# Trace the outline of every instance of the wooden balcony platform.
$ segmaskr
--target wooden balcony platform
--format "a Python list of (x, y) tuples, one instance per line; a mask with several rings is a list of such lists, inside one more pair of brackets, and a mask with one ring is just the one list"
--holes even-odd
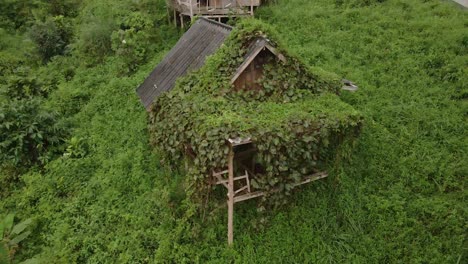
[(254, 16), (254, 8), (260, 6), (261, 2), (260, 0), (203, 0), (205, 1), (197, 0), (169, 0), (169, 5), (174, 11), (174, 19), (178, 13), (180, 17), (182, 26), (184, 19), (183, 17), (188, 17), (191, 19), (196, 16), (202, 16), (208, 18), (221, 20), (223, 18), (250, 16)]
[(191, 16), (191, 15), (195, 16), (214, 17), (219, 17), (240, 16), (249, 16), (251, 15), (250, 11), (247, 10), (243, 8), (227, 9), (220, 9), (222, 8), (214, 9), (216, 8), (209, 9), (204, 8), (200, 9), (193, 9), (193, 13), (191, 14), (190, 10), (184, 10), (180, 13), (186, 16)]

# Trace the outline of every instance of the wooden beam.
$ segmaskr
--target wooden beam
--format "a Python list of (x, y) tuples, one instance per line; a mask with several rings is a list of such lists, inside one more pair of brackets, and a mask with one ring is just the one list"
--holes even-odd
[[(305, 178), (302, 182), (293, 184), (293, 188), (318, 180), (329, 176), (327, 172), (320, 172), (311, 175)], [(266, 193), (262, 191), (256, 191), (258, 192), (249, 193), (244, 195), (238, 196), (234, 198), (234, 203), (240, 202), (262, 196), (264, 196)], [(275, 189), (271, 192), (276, 192), (280, 191), (280, 189)]]
[[(244, 176), (235, 177), (233, 180), (235, 181), (243, 179), (247, 179), (248, 176), (246, 175), (242, 175)], [(228, 180), (224, 180), (222, 179), (217, 182), (216, 183), (217, 185), (222, 184), (228, 183), (229, 182), (229, 178)]]
[(218, 173), (213, 172), (213, 176), (218, 176), (229, 173), (229, 171), (227, 170), (223, 170), (225, 171), (217, 172)]
[(259, 197), (264, 195), (266, 194), (262, 191), (256, 191), (258, 192), (254, 192), (243, 195), (236, 197), (235, 197), (234, 201), (235, 203), (240, 202), (251, 199)]
[(284, 63), (286, 63), (286, 59), (284, 55), (279, 52), (278, 51), (276, 48), (271, 45), (267, 43), (267, 44), (264, 46), (268, 49), (275, 55), (276, 55), (278, 59), (282, 61)]
[(265, 46), (260, 46), (262, 47), (259, 47), (255, 50), (253, 52), (250, 56), (246, 58), (242, 64), (240, 65), (235, 74), (232, 78), (231, 80), (231, 84), (235, 84), (234, 83), (239, 77), (247, 68), (250, 64), (260, 52), (264, 47)]
[(231, 84), (233, 84), (254, 60), (262, 50), (267, 49), (281, 61), (286, 64), (286, 57), (282, 54), (274, 47), (270, 44), (267, 42), (270, 41), (264, 38), (260, 38), (260, 39), (255, 40), (261, 42), (257, 47), (250, 51), (251, 55), (250, 53), (247, 58), (245, 58), (244, 62), (240, 65), (233, 77), (231, 79)]

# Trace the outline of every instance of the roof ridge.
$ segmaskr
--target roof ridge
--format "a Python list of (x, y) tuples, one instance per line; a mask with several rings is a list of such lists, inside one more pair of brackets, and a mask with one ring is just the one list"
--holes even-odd
[(209, 19), (205, 17), (200, 17), (198, 18), (209, 23), (223, 27), (226, 29), (231, 30), (229, 31), (233, 30), (233, 27), (223, 23), (213, 20)]

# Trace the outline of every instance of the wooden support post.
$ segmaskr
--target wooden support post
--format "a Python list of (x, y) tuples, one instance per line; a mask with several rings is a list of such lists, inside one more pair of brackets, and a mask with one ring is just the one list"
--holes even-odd
[(251, 13), (252, 18), (254, 15), (254, 6), (253, 8), (254, 4), (253, 6), (253, 0), (251, 0), (251, 7), (250, 5)]
[(234, 201), (234, 163), (234, 152), (232, 147), (230, 147), (230, 150), (228, 156), (228, 172), (229, 170), (228, 179), (228, 244), (231, 245), (233, 244), (233, 223)]
[(170, 16), (171, 14), (169, 5), (166, 5), (167, 13), (168, 25), (172, 24), (171, 23), (171, 17)]
[(181, 12), (180, 17), (181, 29), (184, 29), (184, 22), (183, 15)]
[(190, 0), (190, 18), (192, 21), (193, 17), (193, 13), (194, 15), (193, 10), (193, 0)]
[(174, 26), (177, 27), (177, 13), (175, 7), (173, 11), (174, 19)]

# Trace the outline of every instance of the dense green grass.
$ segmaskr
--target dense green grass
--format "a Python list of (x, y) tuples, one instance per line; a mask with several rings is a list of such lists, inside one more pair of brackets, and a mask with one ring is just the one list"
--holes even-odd
[(235, 246), (230, 248), (226, 246), (226, 212), (223, 207), (199, 219), (184, 210), (191, 206), (178, 203), (177, 173), (164, 170), (148, 144), (147, 116), (134, 91), (164, 54), (160, 53), (130, 77), (118, 77), (118, 61), (112, 57), (97, 67), (77, 69), (73, 80), (62, 83), (48, 102), (64, 110), (75, 127), (73, 135), (86, 141), (88, 155), (83, 158), (61, 158), (49, 163), (43, 172), (35, 169), (22, 176), (23, 186), (0, 202), (1, 211), (16, 211), (21, 218), (33, 217), (35, 221), (34, 236), (21, 248), (20, 259), (37, 255), (45, 262), (67, 263), (72, 262), (108, 263), (123, 262), (175, 262), (318, 263), (341, 262), (376, 263), (463, 263), (467, 261), (466, 233), (468, 212), (466, 207), (467, 143), (467, 126), (466, 83), (468, 56), (467, 13), (448, 2), (410, 0), (406, 1), (390, 0), (368, 6), (335, 5), (334, 1), (284, 0), (259, 10), (258, 17), (276, 26), (291, 50), (310, 64), (342, 75), (356, 82), (361, 88), (356, 94), (344, 94), (344, 100), (366, 115), (366, 123), (349, 165), (338, 162), (331, 169), (329, 178), (302, 188), (292, 197), (289, 205), (277, 210), (262, 213), (256, 212), (254, 200), (237, 206), (235, 217)]

